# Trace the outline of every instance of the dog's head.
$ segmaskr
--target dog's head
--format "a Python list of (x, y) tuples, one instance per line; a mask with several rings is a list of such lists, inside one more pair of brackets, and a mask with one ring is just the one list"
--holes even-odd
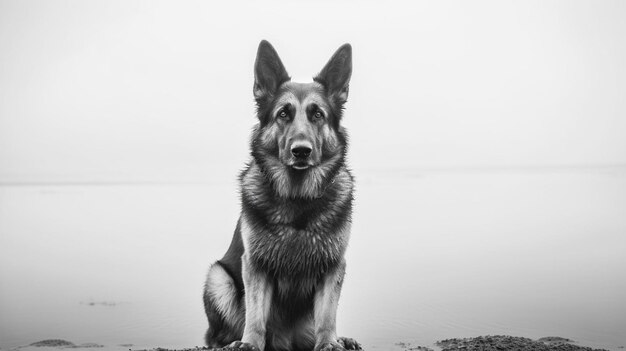
[(344, 159), (347, 146), (345, 133), (340, 124), (344, 105), (347, 100), (352, 67), (351, 58), (351, 46), (347, 44), (341, 46), (311, 83), (300, 83), (292, 82), (276, 51), (268, 41), (262, 41), (259, 46), (255, 66), (254, 96), (257, 104), (258, 126), (253, 134), (252, 145), (253, 156), (264, 172), (268, 173), (279, 195), (290, 197), (313, 197), (318, 195), (324, 183), (330, 180)]

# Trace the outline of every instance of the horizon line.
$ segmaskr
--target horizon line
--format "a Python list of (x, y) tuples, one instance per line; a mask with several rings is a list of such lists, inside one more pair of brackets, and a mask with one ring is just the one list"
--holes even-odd
[[(414, 167), (367, 167), (355, 168), (364, 171), (412, 172), (410, 173), (461, 173), (466, 172), (470, 173), (483, 172), (505, 172), (562, 171), (605, 170), (626, 168), (626, 163), (618, 163), (616, 164), (574, 164), (552, 165), (490, 165), (468, 166), (436, 166)], [(100, 179), (38, 180), (0, 180), (0, 186), (118, 186), (143, 185), (147, 186), (154, 185), (202, 185), (223, 184), (222, 180), (217, 181), (214, 179), (207, 178), (207, 180), (161, 180), (147, 179), (143, 180), (131, 179), (114, 179), (108, 180)], [(231, 181), (236, 181), (236, 177), (232, 177)]]

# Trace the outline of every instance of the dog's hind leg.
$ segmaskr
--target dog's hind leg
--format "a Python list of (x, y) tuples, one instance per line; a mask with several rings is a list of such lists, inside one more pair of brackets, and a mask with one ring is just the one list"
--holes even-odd
[(221, 347), (226, 345), (235, 340), (240, 340), (243, 334), (245, 311), (242, 299), (239, 295), (234, 279), (219, 261), (210, 266), (205, 283), (203, 300), (209, 324), (205, 337), (206, 344), (210, 347)]

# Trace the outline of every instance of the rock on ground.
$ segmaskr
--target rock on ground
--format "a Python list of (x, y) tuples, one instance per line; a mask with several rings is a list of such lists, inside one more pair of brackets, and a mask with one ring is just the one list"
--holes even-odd
[(572, 340), (558, 337), (550, 337), (542, 338), (536, 341), (528, 338), (508, 336), (479, 336), (481, 337), (458, 339), (448, 339), (437, 342), (437, 346), (441, 347), (443, 351), (498, 351), (502, 350), (519, 351), (608, 351), (601, 349), (595, 349), (571, 344)]

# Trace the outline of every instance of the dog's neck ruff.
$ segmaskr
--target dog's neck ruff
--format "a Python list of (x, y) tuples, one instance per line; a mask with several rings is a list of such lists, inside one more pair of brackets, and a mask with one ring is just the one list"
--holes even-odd
[(280, 198), (298, 200), (312, 200), (322, 198), (333, 185), (342, 167), (342, 154), (337, 154), (322, 164), (294, 174), (294, 170), (284, 165), (278, 160), (270, 158), (260, 159), (253, 159), (248, 172), (252, 172), (257, 173), (268, 186), (273, 189), (276, 196)]
[(330, 181), (323, 189), (319, 196), (316, 198), (322, 198), (328, 189), (330, 187), (335, 183), (337, 176), (337, 174), (335, 174)]
[[(329, 180), (324, 181), (325, 184), (316, 196), (310, 197), (314, 199), (319, 199), (323, 197), (327, 191), (335, 182), (337, 178), (338, 173), (334, 172)], [(273, 187), (276, 193), (280, 196), (282, 193), (275, 188), (276, 185), (271, 175), (269, 175), (267, 171), (260, 165), (258, 169), (265, 181), (266, 181)]]
[(346, 248), (351, 218), (353, 193), (353, 178), (345, 166), (341, 165), (334, 174), (328, 174), (328, 180), (322, 184), (316, 197), (279, 197), (267, 178), (272, 176), (268, 171), (262, 172), (260, 166), (253, 161), (242, 174), (241, 181), (242, 219), (242, 230), (248, 234), (244, 236), (244, 246), (256, 266), (261, 268), (273, 277), (290, 277), (297, 276), (304, 279), (318, 279), (320, 275), (332, 269), (338, 264)]
[[(246, 169), (241, 173), (240, 180), (242, 198), (248, 199), (257, 205), (264, 204), (274, 206), (281, 204), (289, 206), (294, 202), (300, 204), (309, 202), (313, 205), (322, 207), (330, 205), (340, 199), (351, 198), (353, 189), (353, 178), (349, 171), (343, 163), (339, 163), (325, 174), (323, 178), (320, 176), (318, 183), (302, 182), (293, 188), (290, 188), (291, 184), (285, 182), (281, 183), (283, 180), (271, 171), (263, 170), (261, 166), (253, 159)], [(301, 185), (311, 185), (315, 186), (303, 187)]]

